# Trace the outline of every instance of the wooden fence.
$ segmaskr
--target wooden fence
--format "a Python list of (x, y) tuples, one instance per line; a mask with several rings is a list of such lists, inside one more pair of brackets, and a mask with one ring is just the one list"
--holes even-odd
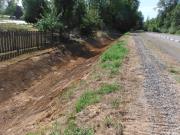
[(29, 31), (0, 31), (0, 61), (3, 61), (17, 56), (18, 55), (31, 52), (36, 50), (41, 49), (47, 48), (53, 46), (61, 41), (60, 33), (49, 32)]

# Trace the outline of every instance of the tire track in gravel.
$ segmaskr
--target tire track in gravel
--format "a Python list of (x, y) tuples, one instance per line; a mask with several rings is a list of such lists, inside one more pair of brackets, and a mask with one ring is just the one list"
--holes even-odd
[[(148, 118), (140, 118), (138, 115), (142, 113), (140, 111), (139, 114), (134, 114), (138, 116), (138, 117), (134, 116), (137, 122), (139, 120), (144, 122), (144, 124), (138, 125), (134, 126), (133, 121), (129, 121), (130, 126), (126, 126), (131, 130), (126, 129), (124, 134), (133, 135), (180, 135), (180, 103), (179, 101), (180, 97), (178, 87), (176, 87), (175, 81), (171, 79), (166, 71), (165, 72), (166, 67), (165, 66), (160, 60), (153, 56), (153, 54), (145, 45), (141, 37), (137, 34), (134, 36), (134, 39), (138, 53), (140, 57), (141, 63), (145, 78), (144, 80), (143, 89), (143, 94), (140, 94), (142, 99), (140, 99), (139, 98), (136, 104), (134, 105), (138, 106), (138, 110), (146, 111), (144, 112), (147, 114), (143, 114), (142, 117), (144, 116)], [(149, 125), (145, 127), (144, 129), (142, 125)], [(141, 106), (139, 104), (139, 100), (140, 100)], [(132, 128), (133, 125), (134, 128)]]

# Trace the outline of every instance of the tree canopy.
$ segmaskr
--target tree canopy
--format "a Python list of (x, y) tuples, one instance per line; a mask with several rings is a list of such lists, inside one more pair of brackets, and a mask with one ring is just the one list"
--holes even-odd
[(180, 0), (159, 0), (157, 7), (157, 8), (159, 12), (157, 18), (152, 19), (150, 20), (148, 19), (145, 24), (145, 29), (150, 31), (163, 32), (167, 32), (173, 34), (178, 33), (176, 34), (180, 34)]
[[(49, 1), (43, 0), (23, 0), (23, 2), (25, 13), (25, 19), (26, 21), (35, 23), (38, 21), (42, 22), (37, 25), (42, 27), (41, 28), (47, 28), (42, 26), (41, 23), (45, 24), (45, 21), (52, 19), (60, 22), (61, 26), (64, 26), (64, 29), (69, 30), (78, 29), (82, 32), (84, 33), (88, 33), (96, 29), (100, 29), (107, 28), (115, 29), (124, 32), (133, 29), (139, 28), (142, 26), (143, 22), (143, 18), (142, 13), (138, 11), (139, 4), (139, 0), (53, 0)], [(56, 16), (55, 16), (51, 18), (46, 14), (50, 13), (52, 17), (52, 11), (56, 11)], [(54, 5), (52, 9), (52, 7), (48, 7), (49, 4)], [(47, 12), (47, 11), (51, 11), (51, 12)], [(50, 21), (48, 22), (52, 22), (54, 21)], [(54, 18), (57, 17), (56, 19)]]
[(28, 22), (32, 23), (36, 23), (41, 17), (44, 11), (45, 9), (46, 11), (47, 5), (47, 1), (45, 0), (22, 0), (24, 9), (24, 19)]

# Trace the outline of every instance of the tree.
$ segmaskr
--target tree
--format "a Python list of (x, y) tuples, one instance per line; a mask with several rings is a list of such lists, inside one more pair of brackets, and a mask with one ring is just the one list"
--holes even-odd
[(21, 7), (18, 5), (16, 5), (16, 8), (13, 14), (14, 17), (15, 15), (16, 19), (20, 19), (21, 18), (23, 14), (22, 7)]
[(4, 4), (5, 6), (4, 2), (5, 4), (5, 0), (0, 0), (0, 14), (2, 14), (4, 9)]
[(167, 32), (172, 34), (180, 32), (180, 0), (159, 0), (158, 7), (159, 14), (158, 14), (157, 18), (154, 19), (150, 21), (148, 25), (146, 25), (148, 30), (153, 30), (151, 29), (162, 32)]
[(12, 16), (14, 13), (16, 9), (16, 1), (14, 0), (10, 0), (6, 2), (8, 3), (8, 5), (5, 10), (5, 14), (10, 15)]
[(31, 23), (35, 23), (39, 20), (37, 19), (41, 19), (42, 16), (45, 9), (46, 11), (47, 7), (47, 1), (45, 0), (23, 0), (23, 4), (24, 10), (25, 12), (24, 17), (26, 21)]
[(43, 15), (41, 19), (39, 20), (38, 20), (37, 24), (36, 24), (39, 30), (44, 31), (54, 31), (58, 30), (58, 32), (63, 30), (63, 28), (64, 28), (62, 23), (60, 19), (60, 14), (58, 14), (53, 4), (51, 3), (49, 3), (48, 9), (45, 10)]
[[(141, 12), (138, 12), (139, 2), (138, 0), (53, 0), (54, 7), (57, 12), (57, 14), (61, 14), (60, 15), (58, 20), (62, 23), (66, 30), (67, 31), (71, 31), (74, 29), (79, 30), (83, 33), (86, 34), (90, 33), (94, 30), (99, 29), (105, 27), (107, 27), (111, 29), (116, 29), (122, 32), (124, 32), (130, 30), (131, 28), (138, 29), (143, 26), (142, 25), (143, 21), (143, 17)], [(45, 21), (53, 20), (54, 19), (49, 16), (45, 15), (43, 19)], [(31, 1), (29, 0), (23, 0), (26, 1)], [(50, 24), (52, 23), (48, 23), (46, 24)]]
[(68, 30), (69, 28), (70, 30), (73, 25), (73, 19), (72, 21), (73, 14), (73, 10), (75, 5), (77, 1), (78, 0), (54, 0), (54, 4), (56, 8), (58, 13), (62, 14), (62, 15), (61, 17), (63, 22), (66, 26), (67, 28), (68, 26)]

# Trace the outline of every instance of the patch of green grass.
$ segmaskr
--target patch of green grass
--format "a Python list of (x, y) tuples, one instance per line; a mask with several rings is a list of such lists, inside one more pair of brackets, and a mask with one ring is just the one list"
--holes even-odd
[(94, 133), (93, 129), (87, 128), (80, 128), (73, 122), (75, 121), (71, 121), (68, 126), (65, 130), (63, 135), (94, 135)]
[(128, 49), (124, 46), (127, 44), (123, 41), (121, 41), (117, 43), (111, 47), (104, 53), (103, 54), (101, 57), (101, 63), (103, 68), (108, 69), (113, 73), (117, 73), (119, 69), (119, 68), (122, 64), (124, 59), (128, 52)]
[(88, 91), (82, 94), (82, 95), (78, 101), (77, 100), (76, 107), (76, 112), (80, 112), (85, 108), (88, 106), (99, 102), (102, 95), (109, 94), (117, 91), (121, 88), (118, 85), (114, 84), (103, 84), (105, 85), (101, 86), (101, 88), (95, 91)]
[(180, 74), (180, 71), (178, 69), (172, 68), (170, 70), (171, 73), (176, 74)]
[(76, 125), (74, 121), (70, 121), (68, 124), (67, 128), (63, 131), (60, 129), (60, 127), (57, 122), (55, 123), (49, 135), (94, 135), (94, 131), (92, 129), (88, 128), (80, 128)]
[(97, 93), (102, 95), (107, 94), (109, 94), (115, 92), (119, 90), (119, 86), (115, 84), (104, 84), (97, 92)]
[(90, 91), (86, 91), (88, 92), (83, 93), (79, 100), (77, 101), (76, 106), (76, 112), (80, 112), (82, 110), (86, 107), (92, 104), (98, 103), (100, 99), (100, 96), (96, 94), (97, 93)]

